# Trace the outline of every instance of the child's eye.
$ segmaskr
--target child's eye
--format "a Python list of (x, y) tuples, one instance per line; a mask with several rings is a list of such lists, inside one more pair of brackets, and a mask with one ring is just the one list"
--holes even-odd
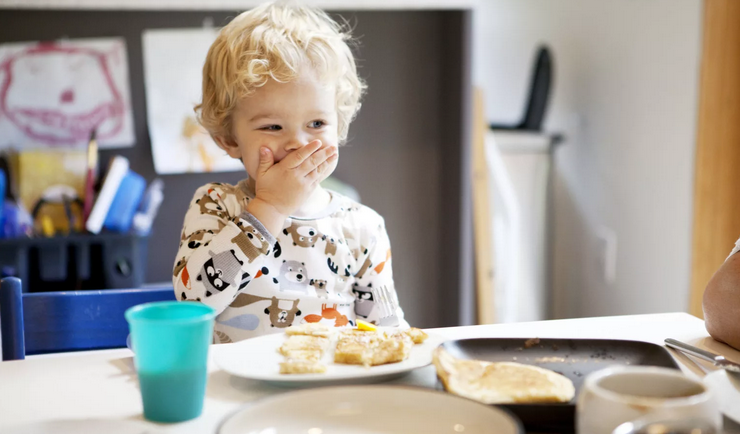
[(320, 120), (316, 120), (309, 123), (309, 125), (310, 128), (315, 128), (317, 129), (322, 127), (326, 124), (324, 121)]
[(277, 131), (282, 130), (282, 127), (279, 125), (267, 125), (269, 126), (264, 126), (259, 129), (263, 130), (272, 131)]

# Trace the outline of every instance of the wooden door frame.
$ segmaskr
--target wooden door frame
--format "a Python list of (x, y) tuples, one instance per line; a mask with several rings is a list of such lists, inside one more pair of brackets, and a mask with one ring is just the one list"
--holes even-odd
[(690, 314), (702, 317), (702, 298), (706, 285), (727, 256), (740, 235), (740, 25), (740, 0), (704, 0), (703, 37), (695, 168), (694, 213), (690, 302)]

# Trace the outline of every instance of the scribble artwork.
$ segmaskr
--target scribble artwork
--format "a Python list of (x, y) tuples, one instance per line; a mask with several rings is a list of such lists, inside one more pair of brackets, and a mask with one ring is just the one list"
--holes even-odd
[(0, 45), (0, 148), (33, 148), (67, 147), (86, 144), (92, 130), (96, 129), (99, 146), (103, 148), (131, 146), (135, 143), (128, 75), (128, 68), (125, 41), (119, 38), (106, 38), (6, 44)]
[(209, 152), (209, 150), (214, 150), (212, 140), (205, 130), (198, 123), (194, 115), (184, 117), (182, 131), (181, 135), (187, 148), (187, 154), (189, 158), (189, 162), (186, 172), (200, 171), (209, 172), (213, 171), (215, 161), (216, 157)]
[(193, 108), (201, 100), (202, 68), (209, 48), (218, 33), (216, 29), (201, 28), (197, 29), (180, 29), (146, 30), (143, 34), (144, 69), (148, 123), (155, 169), (158, 174), (227, 171), (243, 171), (244, 167), (241, 162), (230, 157), (216, 145), (210, 136), (198, 122)]

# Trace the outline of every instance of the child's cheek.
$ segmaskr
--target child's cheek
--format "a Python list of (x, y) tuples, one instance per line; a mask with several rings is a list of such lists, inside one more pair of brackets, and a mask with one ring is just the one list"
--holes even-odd
[(261, 145), (252, 149), (247, 153), (246, 158), (244, 162), (245, 168), (250, 178), (254, 178), (256, 175), (258, 170), (260, 158), (260, 153)]
[(331, 175), (333, 173), (337, 166), (339, 161), (339, 158), (337, 158), (332, 162), (331, 162), (329, 166), (329, 170), (327, 174), (327, 176)]

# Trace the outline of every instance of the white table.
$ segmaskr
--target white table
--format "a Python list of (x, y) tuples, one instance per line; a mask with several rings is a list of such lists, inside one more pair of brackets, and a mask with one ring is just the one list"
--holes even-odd
[[(213, 362), (213, 355), (223, 347), (215, 344), (210, 353), (208, 385), (203, 415), (194, 421), (164, 426), (143, 421), (139, 390), (133, 366), (133, 354), (127, 349), (82, 352), (28, 357), (25, 361), (0, 362), (0, 432), (9, 432), (8, 428), (36, 421), (60, 421), (74, 419), (135, 420), (148, 425), (152, 432), (175, 433), (212, 433), (224, 417), (246, 403), (271, 394), (282, 393), (288, 390), (232, 376), (218, 369)], [(637, 340), (659, 344), (668, 336), (725, 355), (728, 359), (740, 362), (740, 352), (715, 341), (708, 336), (702, 320), (684, 313), (659, 314), (594, 318), (435, 329), (431, 331), (450, 339), (486, 337), (597, 338)], [(435, 382), (434, 367), (428, 366), (392, 382), (399, 384), (432, 386)], [(714, 368), (696, 362), (684, 356), (672, 353), (683, 369), (689, 376), (702, 377)]]

